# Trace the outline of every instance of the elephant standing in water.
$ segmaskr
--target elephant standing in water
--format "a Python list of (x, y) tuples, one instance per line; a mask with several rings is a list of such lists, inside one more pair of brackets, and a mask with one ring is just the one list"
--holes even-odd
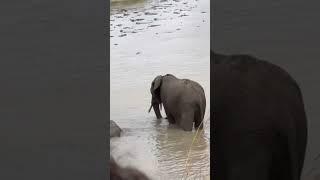
[(213, 135), (215, 142), (213, 151), (214, 162), (213, 166), (214, 168), (213, 175), (215, 180), (299, 180), (304, 162), (307, 138), (307, 122), (302, 95), (299, 87), (294, 79), (285, 71), (277, 66), (262, 60), (246, 55), (224, 55), (211, 52), (211, 56), (212, 60), (211, 67), (213, 71), (211, 78), (214, 92), (213, 97), (213, 112), (214, 116), (213, 127)]
[(149, 113), (152, 107), (158, 119), (162, 117), (160, 111), (162, 103), (168, 120), (170, 124), (176, 124), (186, 131), (192, 131), (194, 121), (194, 127), (202, 129), (204, 125), (200, 122), (202, 122), (204, 118), (206, 106), (206, 102), (204, 90), (198, 83), (188, 79), (179, 79), (173, 75), (169, 74), (162, 76), (160, 75), (155, 78), (152, 82), (150, 90), (152, 95), (151, 104), (149, 111)]

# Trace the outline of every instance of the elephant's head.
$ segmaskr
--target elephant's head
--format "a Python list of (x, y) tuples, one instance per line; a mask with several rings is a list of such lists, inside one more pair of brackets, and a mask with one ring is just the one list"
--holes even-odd
[(156, 77), (152, 82), (150, 90), (151, 94), (152, 94), (151, 105), (149, 109), (149, 113), (151, 110), (151, 108), (153, 108), (156, 115), (158, 119), (161, 118), (162, 118), (160, 111), (161, 107), (162, 107), (162, 103), (161, 99), (160, 92), (162, 81), (162, 76), (160, 75)]

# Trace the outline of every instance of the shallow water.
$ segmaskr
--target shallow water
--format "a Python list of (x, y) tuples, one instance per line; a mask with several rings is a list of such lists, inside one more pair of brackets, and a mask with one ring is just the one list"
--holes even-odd
[[(111, 30), (110, 34), (111, 52), (110, 76), (111, 85), (110, 100), (111, 98), (110, 116), (124, 131), (122, 137), (111, 140), (111, 151), (120, 164), (137, 167), (153, 179), (181, 179), (186, 173), (188, 168), (188, 177), (192, 179), (202, 179), (209, 176), (210, 160), (210, 135), (209, 126), (210, 120), (206, 121), (204, 131), (198, 137), (191, 149), (189, 164), (186, 168), (186, 162), (190, 146), (196, 131), (186, 132), (168, 124), (167, 119), (157, 120), (153, 111), (147, 112), (150, 105), (151, 95), (149, 91), (151, 83), (155, 76), (169, 73), (181, 78), (188, 78), (199, 82), (204, 88), (207, 101), (205, 120), (209, 119), (210, 109), (210, 57), (209, 53), (210, 47), (210, 15), (209, 10), (210, 0), (166, 0), (146, 0), (124, 1), (117, 0), (111, 4)], [(163, 110), (161, 115), (165, 116)]]

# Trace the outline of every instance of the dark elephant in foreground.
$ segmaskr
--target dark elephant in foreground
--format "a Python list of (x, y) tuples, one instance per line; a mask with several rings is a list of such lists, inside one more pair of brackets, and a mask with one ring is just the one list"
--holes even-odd
[(193, 123), (195, 128), (203, 129), (203, 125), (201, 122), (203, 121), (205, 113), (206, 105), (205, 93), (201, 85), (194, 81), (187, 79), (180, 79), (170, 74), (162, 76), (162, 75), (157, 76), (152, 82), (151, 86), (150, 91), (152, 95), (151, 104), (149, 111), (149, 113), (152, 107), (158, 119), (162, 117), (160, 111), (162, 103), (168, 120), (170, 124), (176, 124), (186, 131), (192, 131)]
[(213, 176), (215, 180), (299, 180), (304, 162), (307, 138), (307, 122), (302, 95), (299, 87), (295, 80), (285, 71), (281, 68), (275, 65), (248, 55), (224, 55), (211, 52), (211, 68), (213, 72), (211, 75), (213, 90), (213, 136), (214, 141), (213, 156), (214, 160), (213, 169)]

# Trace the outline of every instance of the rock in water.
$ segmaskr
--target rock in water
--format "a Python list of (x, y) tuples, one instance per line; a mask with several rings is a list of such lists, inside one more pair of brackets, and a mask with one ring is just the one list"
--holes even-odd
[(121, 131), (122, 131), (120, 127), (112, 120), (110, 120), (110, 138), (115, 137), (120, 137)]

